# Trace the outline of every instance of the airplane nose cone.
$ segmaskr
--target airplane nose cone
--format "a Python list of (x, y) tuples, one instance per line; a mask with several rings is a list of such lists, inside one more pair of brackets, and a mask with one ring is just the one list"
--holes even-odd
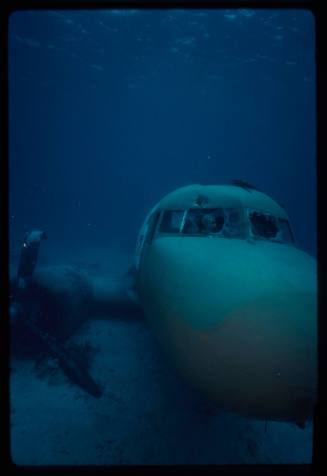
[(216, 240), (209, 240), (205, 248), (204, 243), (196, 242), (188, 249), (191, 238), (185, 241), (179, 250), (170, 242), (157, 243), (148, 257), (140, 274), (140, 295), (147, 316), (170, 360), (182, 375), (193, 385), (224, 408), (257, 418), (293, 421), (303, 421), (311, 416), (315, 398), (316, 384), (316, 286), (315, 261), (307, 255), (294, 248), (276, 244), (272, 247), (256, 247), (245, 242), (222, 240), (218, 249)]
[[(219, 387), (223, 386), (229, 390), (229, 405), (234, 408), (242, 409), (243, 413), (263, 418), (280, 419), (295, 421), (303, 421), (312, 416), (316, 389), (316, 298), (310, 293), (297, 293), (293, 291), (288, 294), (261, 297), (235, 309), (225, 316), (223, 324), (215, 329), (207, 339), (207, 345), (202, 348), (205, 353), (209, 370), (207, 384), (214, 376), (219, 382)], [(220, 398), (218, 386), (209, 384), (207, 388), (208, 394)]]

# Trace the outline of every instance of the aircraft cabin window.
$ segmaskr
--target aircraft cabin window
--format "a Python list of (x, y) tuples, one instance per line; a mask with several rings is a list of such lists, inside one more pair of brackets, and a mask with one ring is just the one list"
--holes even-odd
[(264, 239), (281, 243), (293, 243), (294, 241), (292, 232), (289, 223), (286, 219), (277, 218), (267, 213), (262, 212), (258, 211), (249, 211), (248, 214), (250, 221), (251, 227), (251, 231), (254, 238)]

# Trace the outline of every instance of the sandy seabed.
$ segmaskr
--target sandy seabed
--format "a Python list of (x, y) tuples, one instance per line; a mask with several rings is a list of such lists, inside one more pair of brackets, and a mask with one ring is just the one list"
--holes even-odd
[[(291, 424), (272, 422), (267, 424), (221, 411), (191, 390), (166, 363), (146, 322), (138, 318), (122, 320), (113, 319), (99, 320), (95, 318), (84, 325), (71, 339), (73, 343), (81, 344), (85, 343), (94, 349), (90, 370), (92, 377), (103, 389), (103, 396), (98, 400), (70, 382), (50, 358), (41, 364), (34, 359), (12, 358), (11, 365), (10, 398), (11, 408), (11, 452), (14, 463), (24, 465), (200, 464), (261, 464), (310, 463), (312, 450), (312, 423), (302, 430)], [(63, 256), (62, 262), (69, 264), (76, 260), (78, 266), (101, 267), (101, 272), (122, 273), (131, 259), (119, 250), (112, 252), (97, 249), (80, 252), (81, 257)], [(60, 262), (60, 257), (48, 263)]]

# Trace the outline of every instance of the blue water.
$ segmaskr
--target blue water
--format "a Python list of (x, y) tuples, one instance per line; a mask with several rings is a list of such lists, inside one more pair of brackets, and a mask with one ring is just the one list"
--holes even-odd
[[(316, 151), (314, 18), (309, 12), (298, 10), (222, 10), (80, 11), (36, 11), (16, 12), (11, 16), (9, 28), (9, 90), (10, 242), (12, 255), (16, 254), (25, 231), (35, 228), (44, 229), (56, 247), (93, 245), (103, 247), (117, 244), (127, 253), (133, 253), (137, 234), (145, 215), (162, 196), (178, 187), (192, 183), (225, 184), (236, 178), (248, 181), (282, 203), (288, 211), (298, 247), (316, 256)], [(307, 442), (304, 451), (311, 452)]]
[(129, 250), (133, 250), (137, 232), (147, 211), (166, 193), (179, 186), (191, 183), (226, 183), (235, 177), (249, 181), (284, 204), (292, 221), (298, 245), (312, 255), (316, 255), (315, 104), (314, 19), (307, 11), (249, 10), (231, 11), (74, 11), (17, 12), (11, 16), (9, 35), (10, 131), (10, 229), (13, 240), (20, 240), (24, 231), (34, 226), (45, 228), (54, 241), (98, 241), (118, 240)]

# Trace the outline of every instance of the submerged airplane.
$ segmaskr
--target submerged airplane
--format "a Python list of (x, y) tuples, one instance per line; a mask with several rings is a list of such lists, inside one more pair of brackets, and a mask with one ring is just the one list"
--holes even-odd
[[(85, 319), (89, 316), (108, 315), (113, 310), (135, 311), (141, 309), (154, 332), (163, 351), (179, 374), (191, 385), (223, 409), (257, 419), (293, 422), (303, 427), (305, 422), (312, 418), (316, 395), (317, 377), (317, 288), (315, 259), (296, 247), (290, 222), (285, 209), (270, 197), (245, 182), (235, 181), (233, 185), (193, 185), (182, 187), (165, 196), (148, 214), (139, 234), (133, 266), (129, 274), (130, 280), (115, 285), (104, 277), (92, 277), (67, 267), (41, 268), (34, 272), (35, 256), (26, 288), (25, 301), (34, 298), (48, 310), (35, 320), (41, 328), (56, 329), (57, 337), (64, 338), (73, 330), (77, 320)], [(58, 323), (65, 307), (72, 317), (59, 327)], [(24, 280), (24, 273), (20, 272), (19, 278)]]

